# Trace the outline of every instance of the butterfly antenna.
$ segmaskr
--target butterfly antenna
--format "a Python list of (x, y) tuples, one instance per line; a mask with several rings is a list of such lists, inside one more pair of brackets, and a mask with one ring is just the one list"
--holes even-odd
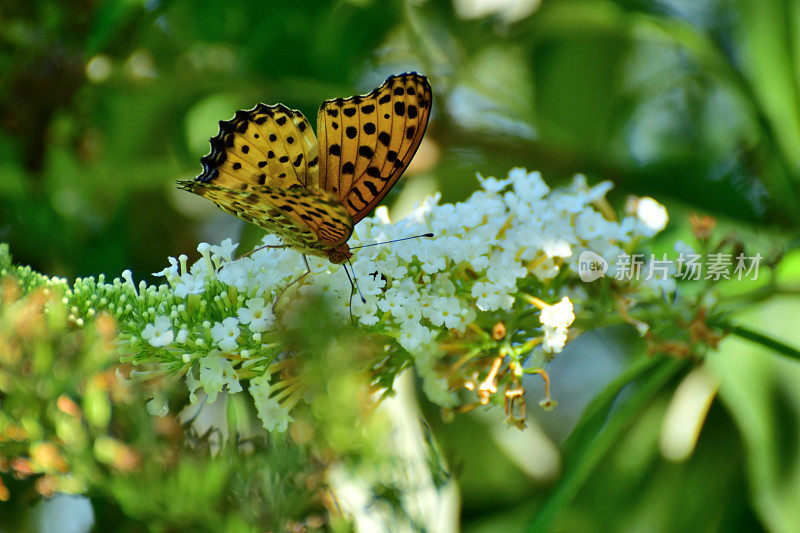
[(427, 233), (414, 236), (397, 239), (387, 241), (383, 242), (375, 243), (353, 247), (349, 248), (352, 250), (368, 247), (399, 242), (412, 239), (425, 237), (430, 238), (434, 237), (434, 235), (431, 231), (431, 233)]
[(355, 273), (353, 269), (352, 265), (349, 259), (347, 259), (347, 263), (353, 271), (352, 279), (346, 267), (344, 267), (345, 272), (347, 273), (348, 279), (351, 283), (351, 287), (354, 287), (359, 295), (363, 303), (367, 303), (361, 292), (356, 280)]

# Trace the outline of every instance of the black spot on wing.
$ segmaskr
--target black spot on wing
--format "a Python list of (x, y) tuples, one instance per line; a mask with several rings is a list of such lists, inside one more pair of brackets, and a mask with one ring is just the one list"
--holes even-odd
[[(374, 185), (374, 183), (366, 179), (363, 183), (373, 196), (377, 196), (378, 192), (379, 192), (378, 188)], [(372, 168), (376, 168), (374, 167), (369, 167)]]

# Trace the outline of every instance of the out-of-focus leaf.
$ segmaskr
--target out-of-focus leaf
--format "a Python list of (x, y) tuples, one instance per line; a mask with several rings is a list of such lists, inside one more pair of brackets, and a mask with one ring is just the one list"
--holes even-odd
[[(709, 359), (709, 367), (721, 378), (720, 395), (738, 426), (746, 447), (747, 459), (746, 463), (754, 505), (763, 521), (771, 531), (784, 532), (795, 531), (800, 519), (800, 508), (795, 504), (800, 498), (800, 428), (800, 367), (797, 362), (774, 356), (763, 342), (761, 347), (731, 337), (723, 342), (719, 355)], [(757, 322), (767, 335), (771, 332), (779, 336), (792, 335), (786, 341), (800, 344), (800, 333), (796, 327), (796, 318), (800, 310), (796, 301), (785, 300), (772, 302), (735, 319), (743, 323)]]
[[(662, 359), (637, 359), (629, 369), (607, 387), (587, 409), (586, 414), (565, 444), (564, 471), (561, 478), (538, 511), (526, 531), (549, 531), (558, 515), (565, 510), (593, 470), (630, 425), (665, 384), (687, 368), (688, 360)], [(628, 398), (624, 399), (615, 412), (613, 418), (606, 419), (614, 403), (622, 389), (638, 379), (643, 380)]]
[(791, 1), (764, 2), (757, 0), (737, 0), (735, 4), (739, 10), (735, 28), (738, 33), (744, 73), (754, 88), (754, 92), (775, 130), (778, 143), (787, 161), (792, 162), (794, 172), (800, 171), (800, 75), (797, 70), (800, 54), (798, 14), (798, 3)]
[(140, 0), (113, 0), (99, 3), (93, 19), (92, 27), (87, 38), (85, 52), (88, 58), (103, 50), (113, 39), (117, 38), (119, 29), (133, 18), (143, 12), (145, 3)]

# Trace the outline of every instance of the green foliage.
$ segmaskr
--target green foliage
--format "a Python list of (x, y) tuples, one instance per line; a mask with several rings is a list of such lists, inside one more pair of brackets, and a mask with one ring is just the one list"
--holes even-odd
[[(228, 447), (211, 457), (211, 451), (219, 448), (209, 434), (198, 434), (196, 428), (175, 417), (156, 418), (147, 413), (145, 391), (137, 384), (118, 377), (131, 369), (118, 363), (116, 322), (108, 313), (101, 313), (82, 327), (77, 326), (60, 284), (30, 283), (8, 273), (5, 266), (0, 281), (0, 400), (0, 498), (14, 505), (2, 505), (2, 523), (24, 525), (29, 516), (20, 510), (23, 503), (58, 492), (86, 494), (114, 505), (99, 513), (105, 526), (115, 523), (126, 529), (137, 523), (153, 530), (250, 530), (254, 523), (282, 524), (293, 519), (304, 519), (317, 498), (315, 488), (305, 478), (314, 475), (315, 462), (302, 447), (278, 441), (268, 445), (263, 435), (252, 435), (243, 454)], [(185, 403), (185, 391), (166, 390), (176, 404)]]

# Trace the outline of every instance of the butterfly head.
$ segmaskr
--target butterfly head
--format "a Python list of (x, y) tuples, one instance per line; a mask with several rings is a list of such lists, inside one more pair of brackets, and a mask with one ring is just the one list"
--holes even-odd
[(328, 253), (328, 258), (331, 263), (337, 264), (341, 264), (343, 263), (353, 256), (353, 254), (350, 250), (349, 246), (346, 242), (342, 244), (329, 250)]

